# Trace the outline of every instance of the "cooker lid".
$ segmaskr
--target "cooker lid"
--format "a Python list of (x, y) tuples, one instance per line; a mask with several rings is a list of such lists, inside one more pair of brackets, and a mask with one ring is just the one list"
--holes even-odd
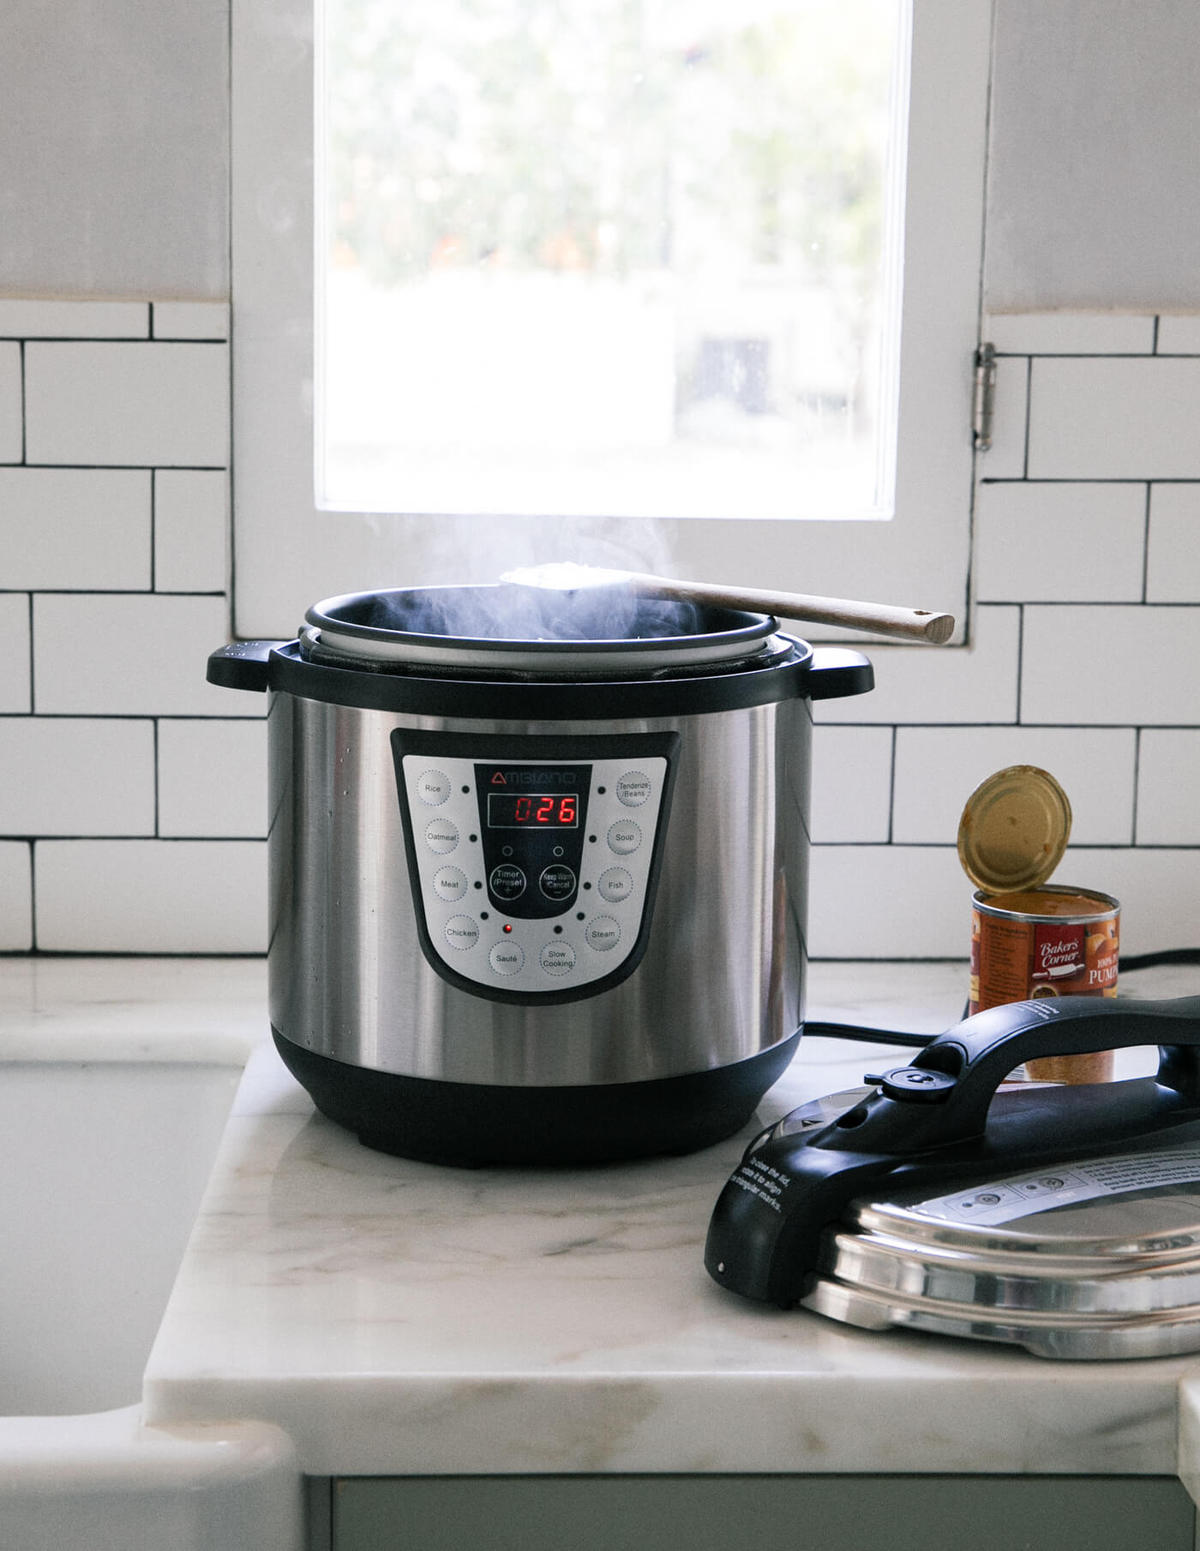
[(498, 584), (379, 590), (345, 595), (318, 602), (308, 610), (300, 649), (310, 659), (354, 663), (395, 670), (488, 671), (572, 676), (589, 673), (632, 675), (711, 664), (730, 664), (779, 649), (777, 621), (771, 616), (645, 597), (614, 588), (584, 588), (568, 591)]
[[(1018, 1169), (954, 1188), (902, 1187), (853, 1201), (823, 1243), (818, 1279), (802, 1306), (849, 1324), (877, 1331), (892, 1326), (1016, 1344), (1037, 1355), (1058, 1358), (1136, 1358), (1200, 1349), (1200, 1144), (1188, 1145)], [(871, 1090), (861, 1088), (820, 1101), (824, 1111), (858, 1105)]]

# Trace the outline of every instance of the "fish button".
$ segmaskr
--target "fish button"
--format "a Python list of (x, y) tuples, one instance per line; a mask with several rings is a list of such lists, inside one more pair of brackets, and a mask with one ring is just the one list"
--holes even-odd
[(434, 876), (433, 881), (434, 889), (440, 899), (449, 902), (455, 902), (463, 898), (467, 891), (468, 881), (464, 873), (456, 867), (446, 866), (439, 869)]
[(631, 874), (623, 868), (613, 867), (601, 874), (597, 886), (601, 897), (611, 903), (619, 903), (629, 898), (633, 890), (633, 880)]
[(417, 794), (422, 802), (431, 806), (438, 806), (448, 800), (451, 792), (451, 784), (448, 777), (440, 770), (432, 769), (424, 772), (418, 779), (416, 785)]
[(549, 942), (541, 949), (539, 960), (542, 971), (552, 975), (562, 975), (570, 972), (576, 965), (576, 954), (574, 948), (567, 942)]
[(513, 900), (517, 898), (525, 891), (527, 880), (525, 873), (519, 866), (509, 863), (502, 863), (494, 868), (488, 880), (492, 894), (498, 899)]
[(490, 951), (489, 957), (491, 966), (495, 973), (506, 976), (516, 974), (523, 968), (525, 961), (524, 951), (519, 944), (510, 940), (506, 940), (494, 944)]
[(539, 877), (539, 887), (542, 894), (551, 901), (562, 901), (570, 898), (576, 887), (576, 875), (570, 867), (562, 864), (554, 864), (545, 868)]
[(614, 853), (622, 855), (629, 854), (637, 850), (642, 842), (642, 832), (639, 825), (631, 819), (623, 819), (615, 822), (610, 826), (607, 835), (608, 846)]

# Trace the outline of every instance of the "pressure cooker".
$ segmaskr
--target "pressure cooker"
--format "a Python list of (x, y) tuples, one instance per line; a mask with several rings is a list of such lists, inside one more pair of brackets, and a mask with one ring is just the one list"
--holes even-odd
[(812, 702), (869, 691), (873, 668), (859, 651), (811, 645), (781, 631), (775, 618), (734, 609), (539, 591), (512, 620), (513, 588), (502, 585), (376, 590), (329, 599), (310, 608), (296, 640), (239, 642), (211, 654), (210, 682), (267, 693), (269, 758), (269, 1001), (274, 1040), (284, 1061), (323, 1113), (380, 1151), (461, 1165), (590, 1163), (705, 1147), (740, 1128), (792, 1057), (804, 1021)]

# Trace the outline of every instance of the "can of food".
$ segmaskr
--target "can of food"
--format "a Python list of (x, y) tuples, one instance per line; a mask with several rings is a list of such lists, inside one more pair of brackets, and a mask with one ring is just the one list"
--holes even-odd
[[(982, 784), (968, 801), (959, 827), (958, 848), (964, 869), (977, 887), (972, 899), (969, 1014), (1016, 1001), (1068, 995), (1117, 996), (1120, 903), (1108, 894), (1088, 889), (1049, 884), (1045, 881), (1061, 859), (1070, 832), (1071, 812), (1065, 793), (1049, 773), (1027, 765), (1002, 770)], [(1113, 1066), (1111, 1051), (1085, 1055), (1045, 1058), (1027, 1064), (1026, 1075), (1037, 1080), (1084, 1083), (1110, 1080)]]

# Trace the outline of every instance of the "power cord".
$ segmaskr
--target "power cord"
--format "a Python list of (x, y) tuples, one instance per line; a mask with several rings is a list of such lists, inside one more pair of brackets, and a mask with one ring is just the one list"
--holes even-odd
[[(845, 1023), (816, 1020), (805, 1020), (804, 1035), (828, 1037), (852, 1041), (916, 1048), (922, 1048), (938, 1036), (910, 1031), (897, 1031)], [(1120, 960), (1120, 974), (1169, 965), (1200, 963), (1200, 948), (1183, 948), (1125, 957)], [(963, 1017), (968, 1016), (964, 1007)]]

